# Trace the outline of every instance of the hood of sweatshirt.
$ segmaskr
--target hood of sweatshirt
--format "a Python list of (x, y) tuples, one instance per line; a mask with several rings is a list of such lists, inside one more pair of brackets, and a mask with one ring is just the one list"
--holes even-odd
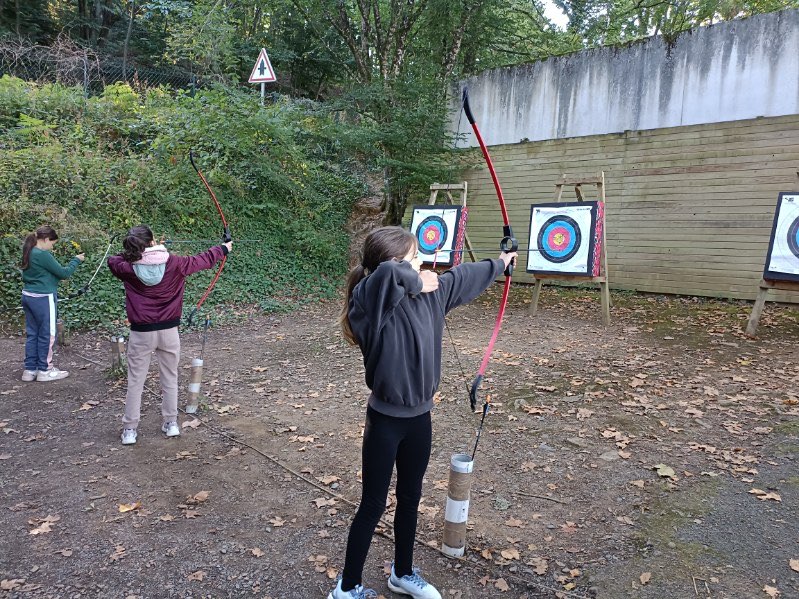
[(163, 278), (167, 261), (169, 257), (169, 253), (164, 245), (157, 245), (146, 248), (140, 260), (132, 264), (133, 269), (137, 277), (144, 285), (151, 286), (157, 285)]

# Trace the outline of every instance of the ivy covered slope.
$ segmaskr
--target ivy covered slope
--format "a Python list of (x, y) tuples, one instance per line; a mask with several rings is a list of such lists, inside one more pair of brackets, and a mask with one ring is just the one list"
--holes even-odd
[[(214, 244), (222, 235), (221, 219), (188, 158), (190, 150), (218, 196), (234, 236), (234, 252), (204, 310), (254, 303), (270, 310), (335, 293), (346, 267), (347, 241), (344, 225), (354, 199), (364, 191), (361, 183), (341, 165), (325, 132), (333, 125), (308, 103), (300, 104), (285, 100), (260, 108), (254, 96), (223, 87), (197, 92), (195, 96), (156, 89), (138, 93), (125, 84), (109, 85), (101, 96), (85, 98), (82, 89), (33, 84), (5, 76), (0, 81), (0, 318), (15, 318), (22, 283), (18, 266), (22, 237), (41, 224), (52, 224), (62, 237), (56, 252), (61, 261), (84, 250), (87, 262), (59, 290), (63, 298), (88, 281), (113, 235), (141, 222), (151, 225), (158, 238), (206, 241), (173, 244), (171, 251), (192, 254)], [(71, 326), (114, 325), (123, 317), (123, 296), (120, 283), (103, 266), (86, 295), (61, 305), (62, 314)], [(189, 311), (211, 279), (212, 270), (191, 277), (186, 293), (185, 309)], [(121, 251), (117, 242), (111, 251)]]

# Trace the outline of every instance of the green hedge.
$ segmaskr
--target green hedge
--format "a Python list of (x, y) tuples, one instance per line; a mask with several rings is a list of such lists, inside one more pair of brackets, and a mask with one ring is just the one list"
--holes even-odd
[[(343, 229), (354, 200), (365, 190), (361, 181), (349, 172), (321, 132), (331, 124), (311, 107), (284, 100), (259, 108), (257, 96), (222, 87), (199, 92), (194, 96), (157, 89), (138, 93), (125, 84), (109, 85), (101, 96), (85, 99), (81, 89), (50, 85), (39, 86), (6, 76), (0, 78), (0, 267), (0, 317), (15, 314), (22, 282), (18, 266), (22, 237), (41, 224), (52, 224), (66, 243), (58, 243), (56, 253), (63, 260), (83, 250), (87, 261), (59, 290), (61, 296), (75, 291), (89, 279), (107, 246), (110, 236), (142, 222), (152, 226), (155, 233), (173, 239), (220, 239), (222, 224), (211, 200), (188, 160), (190, 148), (222, 204), (234, 237), (234, 253), (206, 306), (224, 314), (231, 305), (257, 304), (267, 311), (334, 294), (346, 268), (348, 238)], [(103, 266), (89, 293), (62, 305), (61, 312), (72, 327), (118, 326), (124, 312), (121, 286)], [(187, 287), (185, 309), (190, 311), (214, 273), (210, 271), (192, 277)], [(173, 244), (172, 251), (194, 253), (213, 243), (205, 242)]]

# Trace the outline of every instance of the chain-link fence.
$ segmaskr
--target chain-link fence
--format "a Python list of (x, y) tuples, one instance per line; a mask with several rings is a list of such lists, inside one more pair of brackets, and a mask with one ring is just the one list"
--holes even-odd
[(124, 80), (135, 87), (151, 87), (163, 85), (173, 88), (192, 89), (204, 83), (189, 70), (174, 66), (150, 66), (140, 65), (129, 59), (113, 56), (103, 56), (92, 50), (76, 44), (67, 37), (60, 37), (53, 43), (47, 46), (33, 44), (19, 40), (7, 40), (0, 42), (0, 76), (8, 74), (25, 80), (43, 83), (58, 83), (68, 86), (82, 86), (87, 96), (101, 92), (106, 85)]

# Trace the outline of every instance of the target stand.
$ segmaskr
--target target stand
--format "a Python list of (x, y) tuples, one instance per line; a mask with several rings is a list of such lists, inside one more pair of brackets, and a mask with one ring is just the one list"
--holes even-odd
[[(447, 204), (460, 204), (465, 216), (467, 209), (467, 201), (468, 183), (464, 180), (462, 183), (454, 184), (445, 184), (435, 183), (430, 185), (430, 197), (427, 205), (435, 205), (438, 200), (438, 196), (439, 192), (444, 192)], [(473, 262), (477, 261), (468, 236), (464, 229), (463, 238), (463, 248), (469, 255)]]
[[(416, 239), (419, 258), (423, 266), (435, 269), (455, 267), (462, 262), (464, 253), (468, 252), (474, 262), (475, 260), (474, 252), (466, 232), (466, 224), (468, 217), (468, 209), (466, 205), (467, 182), (457, 184), (443, 184), (435, 183), (430, 186), (431, 192), (428, 204), (413, 206), (409, 223), (409, 229)], [(437, 204), (439, 192), (444, 192), (446, 204)]]
[(799, 293), (799, 282), (781, 281), (777, 281), (762, 279), (759, 285), (759, 291), (749, 318), (745, 333), (749, 337), (755, 337), (764, 308), (769, 290), (778, 290), (791, 291)]
[[(568, 205), (562, 201), (563, 186), (573, 186), (578, 201), (570, 206), (579, 206), (585, 201), (585, 207), (579, 209), (584, 216), (582, 223), (565, 214), (552, 216), (538, 225), (537, 234), (533, 236), (536, 206), (532, 206), (530, 247), (538, 247), (539, 252), (537, 260), (552, 263), (552, 270), (539, 266), (531, 268), (532, 253), (528, 258), (528, 272), (532, 272), (535, 281), (529, 314), (536, 315), (542, 287), (545, 281), (565, 281), (598, 283), (600, 287), (602, 321), (605, 326), (610, 325), (610, 310), (611, 302), (609, 290), (606, 248), (606, 231), (604, 219), (605, 189), (604, 171), (593, 176), (585, 177), (562, 175), (555, 185), (554, 203), (546, 205), (550, 212), (558, 213), (553, 208), (559, 204)], [(564, 268), (565, 272), (558, 272), (554, 265), (560, 265), (580, 257), (580, 251), (588, 263), (583, 260), (584, 271), (577, 273)], [(586, 201), (581, 190), (581, 185), (596, 185), (597, 202)], [(591, 217), (588, 213), (588, 204), (594, 204), (597, 208)]]
[(759, 291), (746, 328), (746, 336), (755, 337), (766, 302), (769, 290), (779, 290), (799, 292), (799, 192), (781, 192), (779, 195), (772, 228), (763, 276), (759, 286)]

